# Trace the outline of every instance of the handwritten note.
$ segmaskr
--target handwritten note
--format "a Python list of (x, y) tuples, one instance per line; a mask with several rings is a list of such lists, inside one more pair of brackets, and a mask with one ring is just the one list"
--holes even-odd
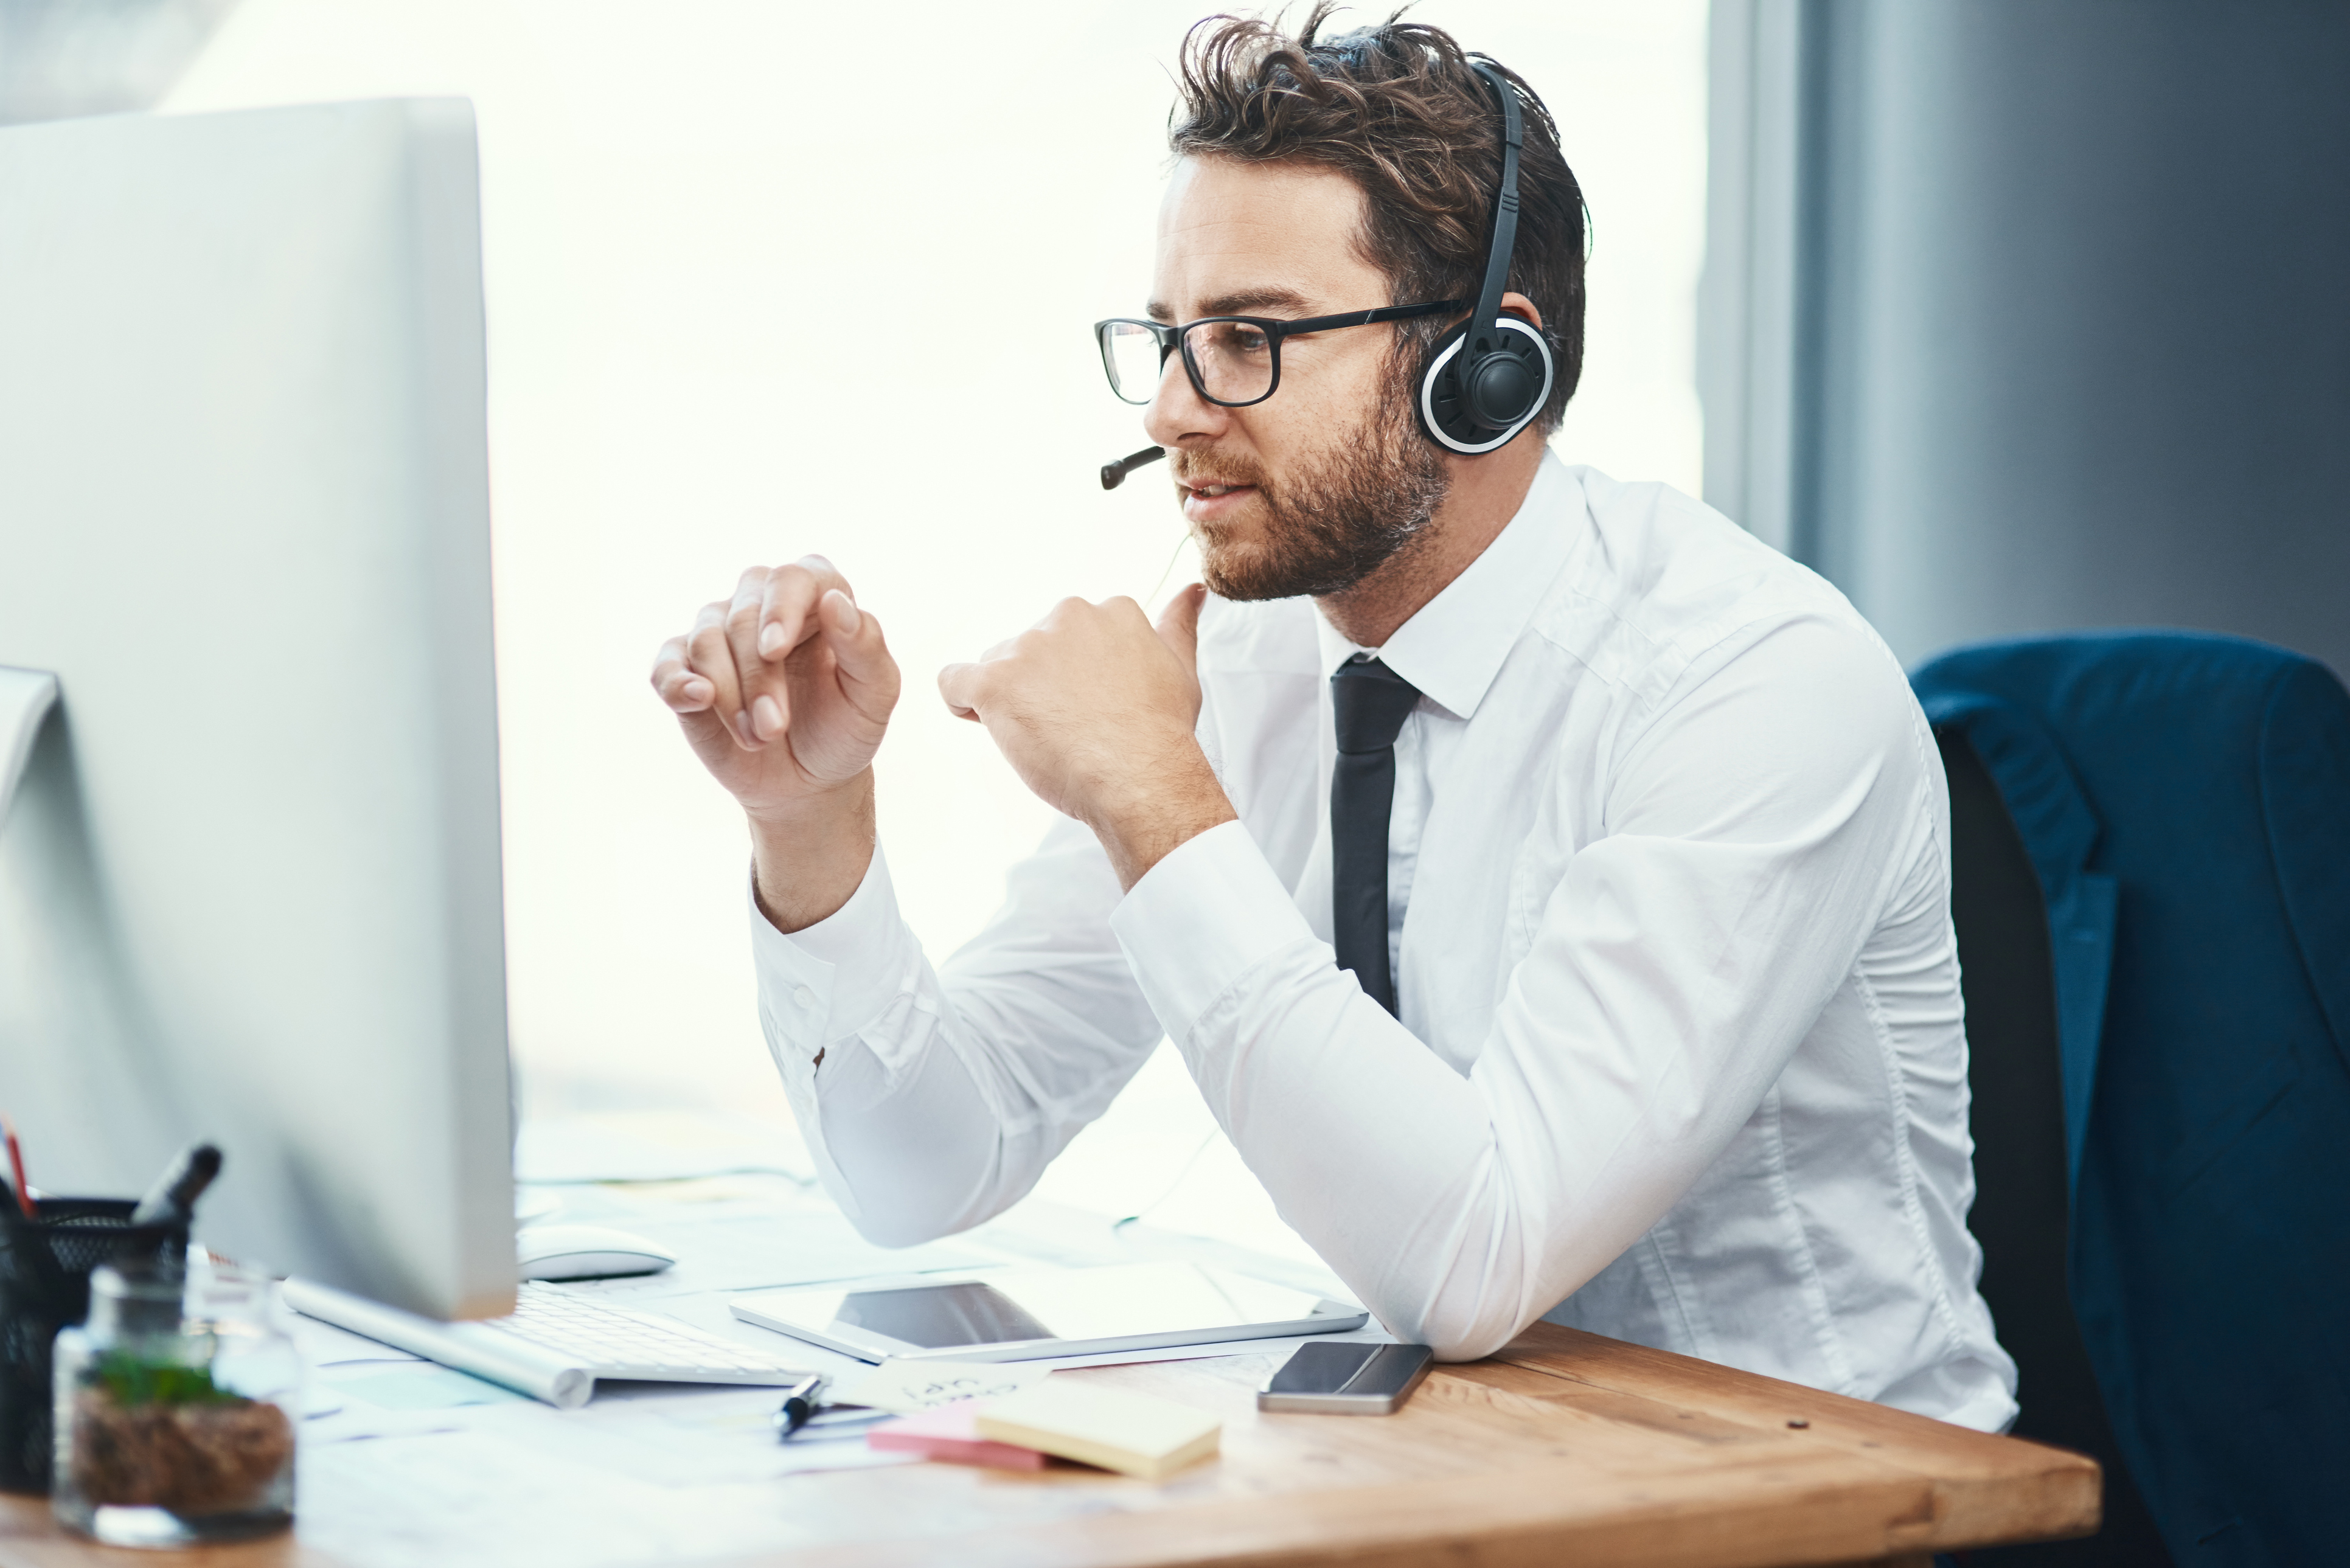
[(963, 1363), (892, 1358), (870, 1369), (845, 1377), (825, 1393), (827, 1402), (866, 1406), (908, 1416), (965, 1399), (999, 1397), (1042, 1382), (1049, 1374), (1049, 1367), (1029, 1364)]

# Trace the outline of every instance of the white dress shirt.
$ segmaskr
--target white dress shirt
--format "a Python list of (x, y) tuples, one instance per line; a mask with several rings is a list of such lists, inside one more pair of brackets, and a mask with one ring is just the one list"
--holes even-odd
[(1978, 1293), (1963, 1023), (1950, 906), (1946, 790), (1933, 739), (1892, 654), (1836, 590), (1685, 495), (1545, 460), (1520, 513), (1480, 557), (1377, 651), (1424, 695), (1398, 739), (1388, 890), (1399, 1017), (1391, 1017), (1333, 961), (1328, 805), (1335, 746), (1327, 676), (1354, 651), (1305, 600), (1206, 606), (1200, 628), (1201, 738), (1240, 818), (1180, 845), (1124, 895), (1090, 833), (1066, 822), (1011, 874), (1008, 902), (978, 937), (935, 971), (898, 913), (882, 855), (837, 915), (789, 938), (753, 912), (764, 1026), (829, 1190), (867, 1236), (902, 1244), (973, 1226), (1014, 1202), (1169, 1035), (1209, 1106), (1282, 1213), (1391, 1332), (1459, 1359), (1490, 1353), (1538, 1316), (1991, 1430), (2012, 1420), (2014, 1376)]

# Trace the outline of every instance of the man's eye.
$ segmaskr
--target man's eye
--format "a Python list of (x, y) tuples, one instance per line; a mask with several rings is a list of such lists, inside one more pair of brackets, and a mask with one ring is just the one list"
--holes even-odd
[(1269, 339), (1263, 330), (1251, 327), (1238, 327), (1232, 334), (1230, 348), (1238, 352), (1253, 354), (1263, 353), (1269, 347)]

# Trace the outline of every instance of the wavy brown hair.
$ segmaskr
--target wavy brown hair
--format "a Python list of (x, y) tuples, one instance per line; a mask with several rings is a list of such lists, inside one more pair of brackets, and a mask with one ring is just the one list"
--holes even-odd
[[(1579, 187), (1560, 150), (1555, 124), (1534, 88), (1490, 56), (1468, 53), (1443, 29), (1391, 16), (1381, 25), (1324, 36), (1335, 0), (1317, 0), (1295, 35), (1284, 33), (1280, 21), (1217, 15), (1194, 25), (1186, 39), (1169, 145), (1177, 155), (1315, 163), (1347, 175), (1367, 196), (1358, 252), (1390, 278), (1393, 304), (1475, 296), (1482, 273), (1501, 162), (1500, 119), (1491, 90), (1469, 62), (1482, 61), (1502, 76), (1519, 98), (1525, 126), (1520, 169), (1521, 211), (1507, 286), (1534, 302), (1555, 363), (1555, 383), (1536, 424), (1544, 436), (1555, 428), (1580, 377), (1585, 318), (1586, 212)], [(1430, 345), (1451, 323), (1438, 320), (1397, 323), (1399, 345)]]

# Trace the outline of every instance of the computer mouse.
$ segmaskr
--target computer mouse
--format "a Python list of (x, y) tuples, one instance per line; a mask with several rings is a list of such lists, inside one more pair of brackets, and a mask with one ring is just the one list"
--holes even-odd
[(545, 1224), (527, 1227), (518, 1233), (516, 1244), (520, 1278), (526, 1281), (556, 1281), (649, 1274), (668, 1269), (677, 1261), (672, 1253), (639, 1235), (597, 1226), (567, 1224)]

